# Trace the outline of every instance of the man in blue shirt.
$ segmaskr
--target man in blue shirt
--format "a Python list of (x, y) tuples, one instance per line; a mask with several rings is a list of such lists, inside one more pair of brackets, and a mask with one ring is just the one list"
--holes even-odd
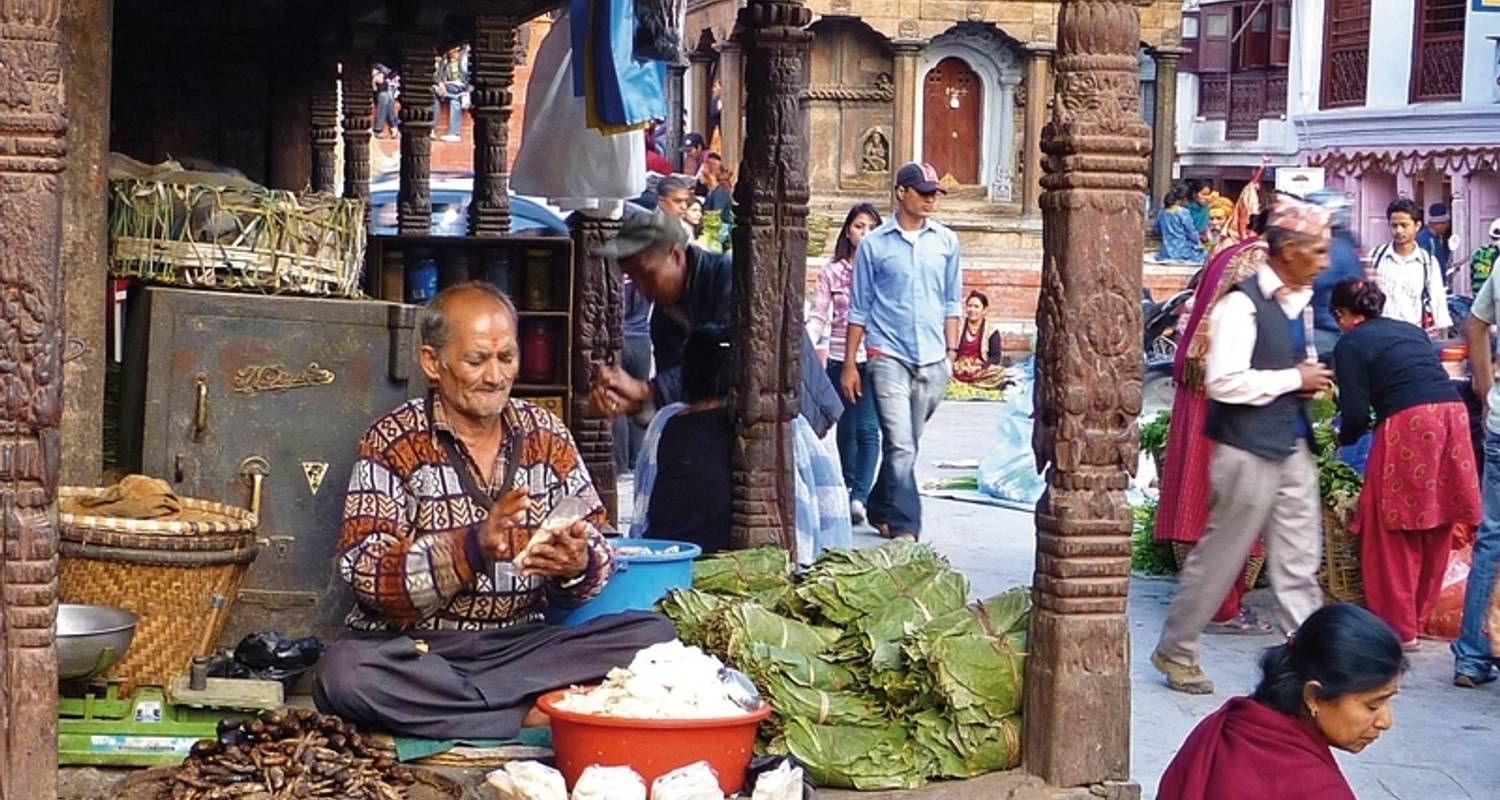
[(886, 538), (918, 539), (921, 531), (921, 508), (915, 474), (918, 445), (924, 426), (941, 402), (956, 356), (962, 305), (959, 242), (953, 231), (931, 220), (942, 186), (932, 165), (911, 163), (898, 170), (894, 195), (897, 213), (865, 237), (855, 254), (849, 310), (846, 361), (840, 384), (848, 397), (857, 401), (863, 390), (854, 355), (863, 344), (868, 352), (868, 372), (883, 433), (881, 468), (867, 506), (868, 519)]
[(1451, 218), (1449, 210), (1444, 203), (1433, 203), (1428, 208), (1426, 223), (1417, 235), (1417, 245), (1435, 257), (1445, 282), (1449, 275), (1450, 250), (1448, 242), (1451, 232)]
[(1341, 193), (1331, 190), (1320, 190), (1309, 194), (1306, 199), (1327, 209), (1331, 216), (1331, 236), (1329, 250), (1329, 266), (1316, 278), (1312, 303), (1315, 315), (1314, 343), (1320, 359), (1328, 364), (1341, 332), (1332, 314), (1330, 306), (1333, 287), (1343, 279), (1364, 277), (1365, 271), (1359, 256), (1358, 243), (1350, 226), (1349, 202)]

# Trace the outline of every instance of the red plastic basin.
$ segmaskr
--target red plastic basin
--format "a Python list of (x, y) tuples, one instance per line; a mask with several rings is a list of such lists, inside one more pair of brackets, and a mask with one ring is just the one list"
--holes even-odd
[(730, 718), (683, 720), (632, 719), (581, 714), (560, 710), (555, 705), (569, 689), (548, 692), (537, 700), (537, 706), (550, 717), (554, 753), (558, 767), (571, 789), (584, 770), (591, 765), (628, 766), (641, 775), (649, 789), (656, 777), (699, 761), (707, 761), (718, 775), (720, 788), (728, 795), (738, 791), (744, 782), (759, 725), (772, 712), (768, 704), (756, 712)]

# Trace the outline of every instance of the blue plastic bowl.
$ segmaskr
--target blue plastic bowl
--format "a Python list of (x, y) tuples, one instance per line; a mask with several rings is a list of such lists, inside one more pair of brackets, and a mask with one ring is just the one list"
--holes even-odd
[[(651, 539), (611, 539), (610, 544), (615, 549), (616, 573), (598, 596), (578, 607), (549, 609), (547, 621), (570, 627), (576, 627), (597, 617), (628, 611), (648, 611), (673, 588), (691, 588), (693, 577), (693, 562), (702, 552), (700, 547), (689, 542)], [(620, 553), (619, 548), (651, 551), (638, 553)]]

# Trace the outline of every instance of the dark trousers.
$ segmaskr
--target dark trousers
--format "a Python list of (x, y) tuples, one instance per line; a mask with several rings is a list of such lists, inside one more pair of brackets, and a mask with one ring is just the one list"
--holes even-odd
[[(603, 616), (576, 628), (538, 623), (491, 631), (421, 631), (359, 635), (332, 643), (318, 664), (313, 695), (318, 709), (359, 725), (403, 735), (437, 739), (476, 738), (512, 739), (540, 695), (555, 689), (599, 682), (611, 668), (626, 666), (640, 649), (676, 638), (674, 626), (664, 617), (642, 611)], [(417, 640), (426, 644), (426, 653), (417, 646)]]
[[(851, 403), (839, 388), (839, 393), (844, 405), (844, 411), (837, 424), (836, 440), (845, 484), (849, 491), (851, 499), (867, 504), (879, 462), (881, 441), (880, 424), (873, 393), (869, 388), (868, 371), (865, 364), (857, 364), (862, 385), (867, 387), (857, 402)], [(827, 374), (835, 387), (840, 387), (844, 361), (830, 359), (827, 364)]]
[[(612, 432), (616, 465), (618, 471), (623, 474), (634, 470), (641, 449), (645, 428), (626, 415), (615, 419), (612, 425)], [(650, 337), (626, 337), (623, 344), (620, 367), (630, 376), (639, 380), (650, 378), (652, 350)]]

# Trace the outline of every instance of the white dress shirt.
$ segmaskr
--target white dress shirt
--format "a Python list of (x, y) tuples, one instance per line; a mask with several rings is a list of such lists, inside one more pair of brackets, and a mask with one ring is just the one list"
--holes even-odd
[[(1205, 363), (1205, 389), (1209, 399), (1228, 404), (1264, 406), (1283, 395), (1299, 391), (1302, 384), (1301, 374), (1296, 367), (1276, 370), (1253, 369), (1251, 363), (1257, 332), (1256, 307), (1252, 299), (1242, 291), (1228, 291), (1210, 313), (1209, 326), (1210, 344)], [(1277, 301), (1288, 321), (1296, 319), (1310, 303), (1314, 291), (1310, 286), (1285, 292)], [(1285, 284), (1268, 265), (1262, 265), (1256, 273), (1256, 282), (1263, 296), (1270, 300)]]
[(1447, 295), (1440, 267), (1435, 258), (1419, 246), (1414, 245), (1411, 253), (1403, 257), (1396, 253), (1395, 246), (1381, 247), (1380, 259), (1372, 267), (1376, 282), (1387, 296), (1383, 316), (1402, 321), (1421, 327), (1424, 308), (1422, 296), (1425, 285), (1429, 299), (1428, 306), (1433, 316), (1432, 328), (1448, 328), (1453, 324), (1447, 305)]

